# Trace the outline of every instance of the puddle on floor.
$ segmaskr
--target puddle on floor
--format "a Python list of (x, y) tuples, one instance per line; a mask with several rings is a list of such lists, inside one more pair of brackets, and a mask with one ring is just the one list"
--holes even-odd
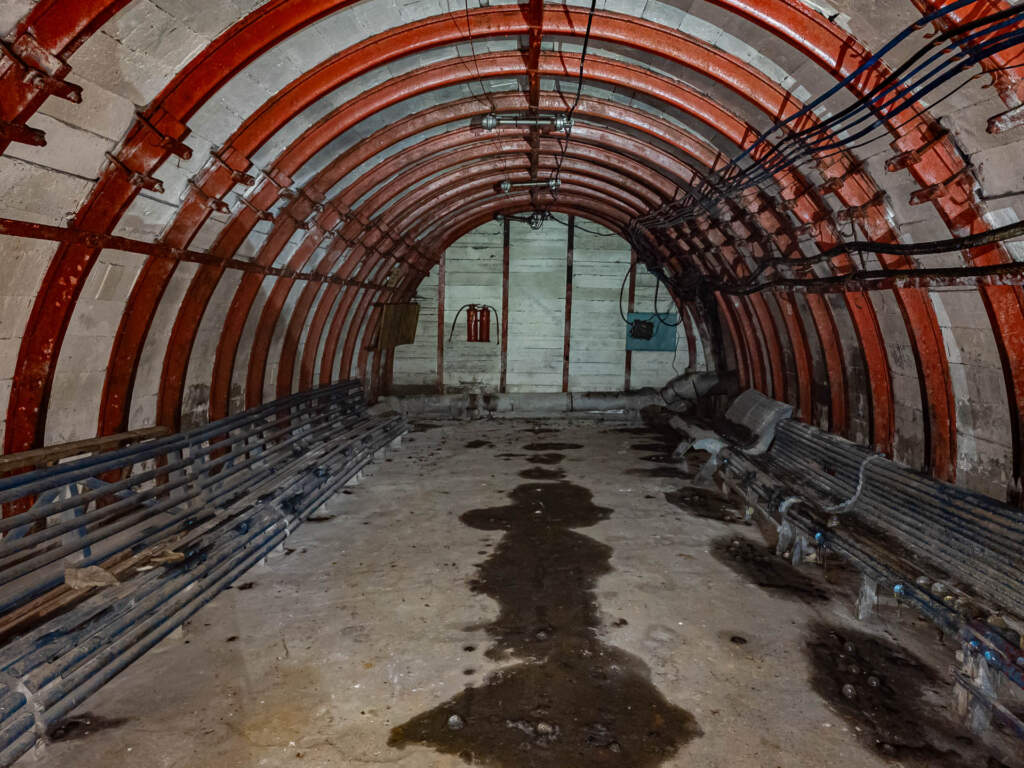
[(659, 452), (663, 454), (671, 455), (679, 441), (678, 440), (672, 443), (664, 442), (646, 442), (634, 443), (629, 446), (631, 450), (649, 452)]
[(992, 754), (991, 749), (967, 731), (939, 701), (952, 701), (949, 682), (913, 654), (881, 638), (850, 629), (817, 624), (812, 626), (807, 651), (811, 666), (810, 682), (812, 687), (849, 726), (866, 746), (895, 764), (916, 768), (1019, 768), (1021, 762), (1007, 763)]
[(480, 566), (470, 589), (493, 598), (499, 605), (499, 617), (485, 628), (493, 642), (485, 654), (495, 660), (519, 659), (523, 662), (492, 673), (481, 686), (467, 688), (448, 701), (393, 729), (388, 744), (397, 747), (420, 743), (472, 763), (507, 768), (589, 768), (593, 766), (615, 766), (619, 768), (655, 768), (702, 732), (691, 714), (667, 701), (651, 682), (649, 670), (641, 659), (601, 641), (596, 632), (601, 623), (594, 588), (598, 577), (611, 571), (611, 548), (571, 529), (588, 527), (608, 518), (613, 510), (594, 505), (589, 490), (566, 481), (523, 484), (510, 493), (511, 505), (470, 511), (459, 518), (473, 529), (505, 532), (492, 554)]
[(92, 714), (87, 712), (83, 712), (64, 718), (53, 726), (47, 733), (48, 740), (55, 742), (80, 740), (100, 731), (117, 728), (129, 722), (129, 718), (108, 718)]
[(826, 590), (821, 587), (786, 560), (776, 555), (773, 550), (746, 538), (726, 536), (712, 541), (710, 551), (713, 556), (748, 581), (780, 597), (791, 597), (810, 602), (827, 602), (830, 598)]
[(529, 463), (547, 465), (552, 465), (560, 463), (565, 457), (563, 454), (557, 453), (543, 453), (527, 456), (525, 460)]
[(744, 512), (735, 501), (715, 490), (701, 488), (690, 486), (685, 486), (675, 491), (665, 492), (665, 499), (683, 511), (701, 518), (710, 519), (728, 523), (751, 524), (744, 519)]
[(565, 478), (565, 471), (559, 468), (551, 469), (547, 469), (543, 467), (537, 466), (519, 472), (519, 476), (525, 479), (534, 480), (559, 480)]
[(522, 446), (523, 450), (535, 451), (539, 452), (544, 451), (556, 451), (580, 449), (584, 447), (582, 444), (566, 442), (534, 442), (526, 445)]
[(470, 449), (474, 449), (486, 447), (494, 447), (493, 443), (487, 440), (479, 439), (466, 443), (465, 447)]

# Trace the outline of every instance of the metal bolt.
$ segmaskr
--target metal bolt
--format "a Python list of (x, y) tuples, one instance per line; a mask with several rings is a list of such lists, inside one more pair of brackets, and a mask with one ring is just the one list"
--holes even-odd
[(498, 123), (497, 115), (493, 113), (489, 113), (482, 118), (482, 127), (486, 130), (493, 130), (497, 127)]

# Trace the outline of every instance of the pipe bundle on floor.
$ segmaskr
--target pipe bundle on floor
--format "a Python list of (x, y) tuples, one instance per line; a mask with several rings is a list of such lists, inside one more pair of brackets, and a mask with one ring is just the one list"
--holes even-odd
[[(291, 531), (407, 429), (400, 417), (368, 418), (360, 385), (350, 382), (286, 398), (189, 432), (0, 481), (0, 500), (17, 513), (3, 520), (4, 541), (0, 542), (0, 622), (33, 610), (54, 616), (0, 648), (0, 766), (9, 766), (101, 686), (159, 642), (229, 584), (285, 540)], [(63, 585), (65, 567), (80, 568), (101, 563), (107, 571), (124, 571), (119, 584), (101, 588), (82, 601)]]

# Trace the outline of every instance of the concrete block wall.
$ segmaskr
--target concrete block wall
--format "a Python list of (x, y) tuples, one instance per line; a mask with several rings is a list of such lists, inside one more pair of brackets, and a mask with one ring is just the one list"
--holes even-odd
[[(561, 392), (562, 386), (568, 229), (563, 225), (550, 220), (537, 232), (522, 222), (511, 222), (507, 391), (511, 392)], [(573, 273), (569, 365), (569, 391), (622, 391), (625, 379), (626, 328), (618, 312), (619, 290), (631, 260), (629, 244), (597, 224), (580, 219), (574, 232)], [(447, 391), (496, 392), (499, 387), (501, 353), (497, 326), (492, 322), (491, 344), (465, 342), (465, 312), (459, 319), (452, 341), (447, 340), (457, 308), (466, 303), (490, 303), (501, 313), (503, 230), (500, 223), (488, 223), (461, 238), (445, 252), (444, 376)], [(439, 270), (436, 266), (416, 291), (421, 308), (415, 344), (396, 347), (393, 382), (396, 393), (436, 392), (437, 354), (437, 289)], [(684, 328), (679, 326), (676, 352), (633, 352), (631, 387), (660, 386), (690, 365)], [(653, 311), (655, 280), (642, 266), (637, 269), (636, 311)], [(660, 311), (676, 311), (662, 290)], [(703, 347), (698, 347), (697, 366), (703, 366)], [(623, 312), (629, 299), (623, 294)]]

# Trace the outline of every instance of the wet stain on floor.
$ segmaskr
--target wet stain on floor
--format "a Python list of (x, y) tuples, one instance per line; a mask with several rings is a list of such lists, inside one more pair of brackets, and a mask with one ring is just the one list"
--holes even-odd
[(715, 558), (752, 583), (777, 596), (793, 597), (810, 602), (826, 602), (830, 600), (829, 594), (790, 563), (778, 556), (770, 549), (749, 539), (740, 537), (723, 537), (712, 541), (710, 552)]
[(676, 447), (676, 443), (671, 444), (664, 442), (642, 442), (630, 444), (630, 449), (635, 451), (652, 452), (658, 452), (670, 455)]
[(702, 732), (691, 714), (667, 701), (651, 682), (649, 670), (641, 659), (603, 642), (596, 634), (601, 622), (594, 590), (598, 577), (611, 571), (611, 548), (571, 529), (592, 526), (608, 518), (613, 510), (595, 505), (587, 488), (564, 482), (523, 484), (510, 493), (511, 505), (469, 511), (459, 518), (473, 529), (505, 533), (470, 585), (474, 592), (492, 597), (499, 605), (499, 617), (485, 628), (493, 642), (485, 654), (494, 660), (519, 659), (523, 662), (492, 673), (481, 686), (469, 688), (435, 708), (393, 729), (388, 744), (396, 747), (425, 744), (442, 753), (458, 755), (467, 762), (506, 768), (588, 768), (592, 766), (655, 768)]
[(530, 463), (545, 465), (552, 465), (560, 463), (565, 457), (563, 454), (557, 453), (543, 453), (527, 456), (525, 460)]
[(466, 443), (465, 447), (467, 448), (474, 449), (486, 447), (494, 447), (492, 442), (482, 439), (478, 439)]
[(928, 700), (940, 701), (949, 698), (948, 682), (913, 654), (883, 639), (854, 630), (817, 624), (812, 627), (806, 650), (811, 663), (810, 685), (849, 725), (867, 747), (903, 766), (918, 768), (1004, 768), (1020, 766), (1020, 762), (1008, 763), (992, 754), (991, 749), (972, 737), (946, 710)]
[(52, 742), (65, 741), (72, 741), (85, 738), (94, 733), (119, 727), (129, 722), (129, 718), (108, 718), (85, 712), (64, 718), (52, 727), (47, 734), (47, 738)]
[(559, 468), (551, 469), (547, 469), (543, 467), (537, 466), (519, 472), (519, 476), (525, 479), (534, 480), (559, 480), (565, 478), (565, 471)]
[(732, 499), (714, 490), (689, 486), (685, 486), (675, 491), (665, 492), (665, 499), (683, 511), (700, 518), (716, 520), (720, 522), (750, 524), (745, 519), (743, 512)]
[(684, 464), (679, 466), (661, 465), (663, 466), (632, 468), (624, 470), (627, 475), (658, 478), (673, 479), (691, 479), (696, 473), (696, 471)]
[(523, 450), (535, 451), (539, 452), (544, 451), (556, 451), (580, 449), (584, 447), (582, 444), (565, 442), (534, 442), (523, 446)]

